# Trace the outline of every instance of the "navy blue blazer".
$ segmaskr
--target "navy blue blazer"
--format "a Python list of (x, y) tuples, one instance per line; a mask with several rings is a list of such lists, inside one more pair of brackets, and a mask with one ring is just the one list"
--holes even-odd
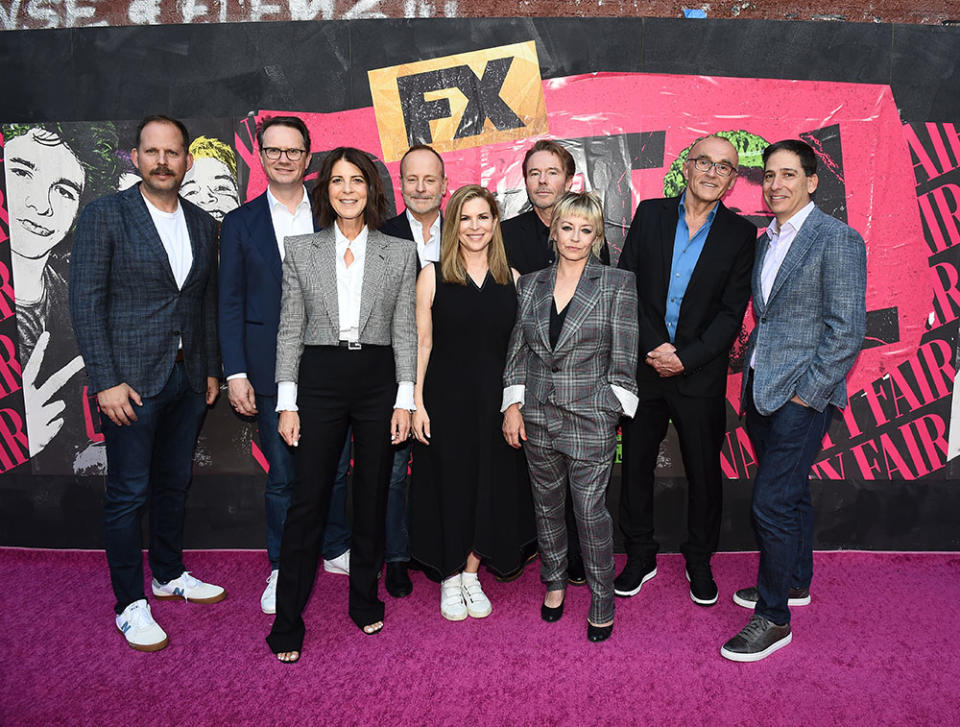
[[(219, 290), (219, 337), (225, 377), (244, 371), (257, 394), (271, 396), (276, 394), (275, 374), (277, 341), (281, 301), (282, 263), (266, 192), (226, 215), (221, 227)], [(314, 231), (318, 230), (314, 220)]]
[(138, 186), (95, 200), (84, 209), (78, 219), (71, 253), (69, 299), (75, 334), (92, 390), (99, 392), (125, 382), (143, 397), (155, 396), (163, 389), (173, 368), (181, 338), (188, 380), (193, 391), (206, 391), (206, 377), (220, 375), (216, 328), (217, 318), (217, 223), (210, 215), (181, 197), (194, 260), (182, 289), (178, 288), (165, 250)]

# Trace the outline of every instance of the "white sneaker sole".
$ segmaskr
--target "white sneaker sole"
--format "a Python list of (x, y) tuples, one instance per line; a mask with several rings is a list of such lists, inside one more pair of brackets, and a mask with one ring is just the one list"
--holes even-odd
[(342, 575), (349, 576), (349, 569), (344, 569), (338, 566), (334, 565), (329, 561), (324, 560), (323, 568), (325, 572), (337, 575)]
[(275, 606), (271, 608), (264, 606), (261, 602), (261, 610), (263, 614), (270, 615), (275, 615), (276, 611)]
[(628, 591), (624, 590), (615, 589), (615, 595), (621, 597), (631, 597), (639, 593), (643, 585), (657, 575), (657, 568), (655, 568), (646, 574), (642, 579), (639, 585), (634, 589)]
[(737, 653), (726, 650), (724, 646), (720, 648), (720, 655), (729, 660), (743, 663), (747, 663), (759, 661), (791, 643), (792, 639), (792, 631), (790, 634), (772, 644), (762, 651), (749, 654)]
[(477, 611), (468, 609), (468, 614), (471, 618), (480, 619), (488, 617), (492, 612), (492, 605), (484, 611)]
[(154, 652), (164, 649), (168, 644), (168, 639), (166, 636), (162, 641), (151, 644), (138, 644), (127, 640), (125, 634), (117, 626), (117, 630), (124, 639), (125, 643), (132, 649), (142, 652)]
[(461, 614), (454, 614), (441, 610), (441, 613), (444, 618), (450, 621), (461, 621), (467, 619), (469, 613), (465, 612)]
[[(712, 599), (700, 599), (695, 596), (691, 587), (689, 594), (692, 601), (696, 604), (702, 606), (711, 606), (717, 603), (719, 595), (719, 591)], [(685, 575), (688, 582), (691, 582), (689, 572), (685, 570)]]
[[(757, 602), (744, 599), (738, 596), (735, 591), (732, 598), (734, 603), (737, 605), (750, 610), (754, 610)], [(811, 604), (811, 598), (809, 594), (803, 598), (789, 598), (787, 603), (789, 607), (804, 606)]]
[(226, 592), (224, 591), (217, 595), (204, 598), (188, 597), (184, 597), (183, 595), (167, 594), (153, 590), (153, 596), (158, 600), (185, 600), (192, 603), (207, 604), (216, 603), (222, 601), (226, 598)]

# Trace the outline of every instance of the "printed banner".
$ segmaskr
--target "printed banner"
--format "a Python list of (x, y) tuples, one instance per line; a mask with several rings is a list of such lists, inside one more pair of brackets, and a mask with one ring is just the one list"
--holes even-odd
[(521, 43), (368, 71), (368, 75), (384, 160), (398, 161), (409, 147), (416, 144), (429, 144), (439, 152), (443, 152), (529, 137), (547, 132), (547, 121), (535, 42)]
[[(960, 453), (960, 424), (952, 420), (950, 403), (956, 377), (957, 324), (960, 313), (960, 136), (952, 124), (902, 124), (889, 87), (877, 85), (640, 74), (591, 74), (540, 81), (534, 42), (380, 69), (369, 74), (374, 106), (323, 114), (276, 108), (242, 119), (187, 120), (196, 162), (182, 193), (218, 218), (267, 188), (255, 143), (255, 123), (267, 115), (295, 113), (307, 122), (313, 141), (308, 187), (327, 151), (344, 144), (368, 150), (380, 171), (392, 209), (402, 208), (398, 160), (410, 143), (429, 142), (443, 154), (451, 192), (466, 183), (480, 183), (494, 191), (505, 219), (529, 209), (521, 167), (524, 151), (546, 131), (572, 152), (577, 168), (573, 189), (595, 191), (603, 200), (606, 230), (615, 262), (638, 202), (681, 192), (680, 167), (688, 146), (703, 133), (722, 132), (741, 149), (739, 177), (724, 203), (764, 228), (771, 218), (761, 197), (762, 148), (779, 138), (804, 138), (814, 147), (821, 163), (817, 205), (860, 231), (868, 245), (867, 333), (859, 360), (847, 379), (851, 405), (833, 423), (812, 473), (818, 478), (871, 480), (943, 477), (948, 454)], [(129, 158), (133, 121), (3, 125), (3, 207), (0, 213), (0, 472), (28, 463), (36, 474), (102, 474), (104, 463), (95, 396), (88, 390), (69, 320), (65, 297), (72, 229), (85, 202), (137, 181)], [(255, 425), (237, 418), (223, 402), (207, 416), (196, 465), (217, 472), (255, 473), (267, 464), (256, 446)], [(743, 331), (729, 356), (728, 430), (720, 461), (726, 478), (750, 479), (757, 461), (737, 414), (745, 341), (754, 321), (748, 310)], [(661, 475), (683, 476), (677, 443), (669, 437), (661, 451)]]

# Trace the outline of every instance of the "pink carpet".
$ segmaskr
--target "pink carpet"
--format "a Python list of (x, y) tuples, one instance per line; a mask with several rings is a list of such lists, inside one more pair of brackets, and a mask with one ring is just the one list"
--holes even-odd
[(262, 552), (210, 551), (188, 553), (187, 564), (200, 577), (225, 585), (230, 596), (214, 606), (151, 601), (155, 616), (171, 637), (169, 647), (152, 655), (129, 650), (113, 623), (107, 567), (102, 552), (0, 549), (0, 725), (469, 725), (573, 725), (596, 724), (706, 725), (954, 725), (960, 723), (960, 560), (957, 553), (817, 553), (812, 606), (794, 609), (794, 642), (757, 664), (734, 664), (719, 657), (719, 645), (747, 622), (749, 612), (731, 603), (731, 592), (755, 579), (757, 554), (720, 554), (713, 561), (721, 596), (718, 606), (704, 609), (689, 601), (680, 555), (660, 556), (658, 576), (635, 598), (619, 602), (612, 640), (596, 646), (585, 639), (588, 590), (570, 587), (565, 617), (556, 625), (539, 620), (540, 587), (536, 564), (514, 583), (502, 584), (480, 575), (495, 608), (489, 619), (450, 623), (440, 617), (438, 587), (415, 572), (413, 596), (397, 601), (387, 598), (386, 628), (380, 636), (366, 637), (347, 619), (347, 579), (321, 573), (306, 615), (308, 632), (300, 664), (280, 665), (263, 642), (271, 621), (258, 610), (266, 560)]

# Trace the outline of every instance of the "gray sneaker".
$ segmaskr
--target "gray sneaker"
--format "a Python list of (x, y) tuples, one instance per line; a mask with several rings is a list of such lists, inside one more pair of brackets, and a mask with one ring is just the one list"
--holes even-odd
[(755, 662), (765, 658), (777, 650), (789, 644), (792, 639), (792, 634), (790, 624), (779, 626), (769, 621), (758, 614), (754, 614), (747, 625), (735, 636), (729, 640), (721, 647), (720, 652), (723, 657), (733, 661), (742, 662)]
[[(751, 610), (755, 609), (757, 603), (759, 599), (758, 589), (754, 586), (736, 591), (733, 596), (733, 601), (738, 605)], [(811, 601), (809, 590), (808, 588), (802, 588), (792, 587), (789, 592), (788, 599), (788, 606), (802, 606), (809, 605)]]

